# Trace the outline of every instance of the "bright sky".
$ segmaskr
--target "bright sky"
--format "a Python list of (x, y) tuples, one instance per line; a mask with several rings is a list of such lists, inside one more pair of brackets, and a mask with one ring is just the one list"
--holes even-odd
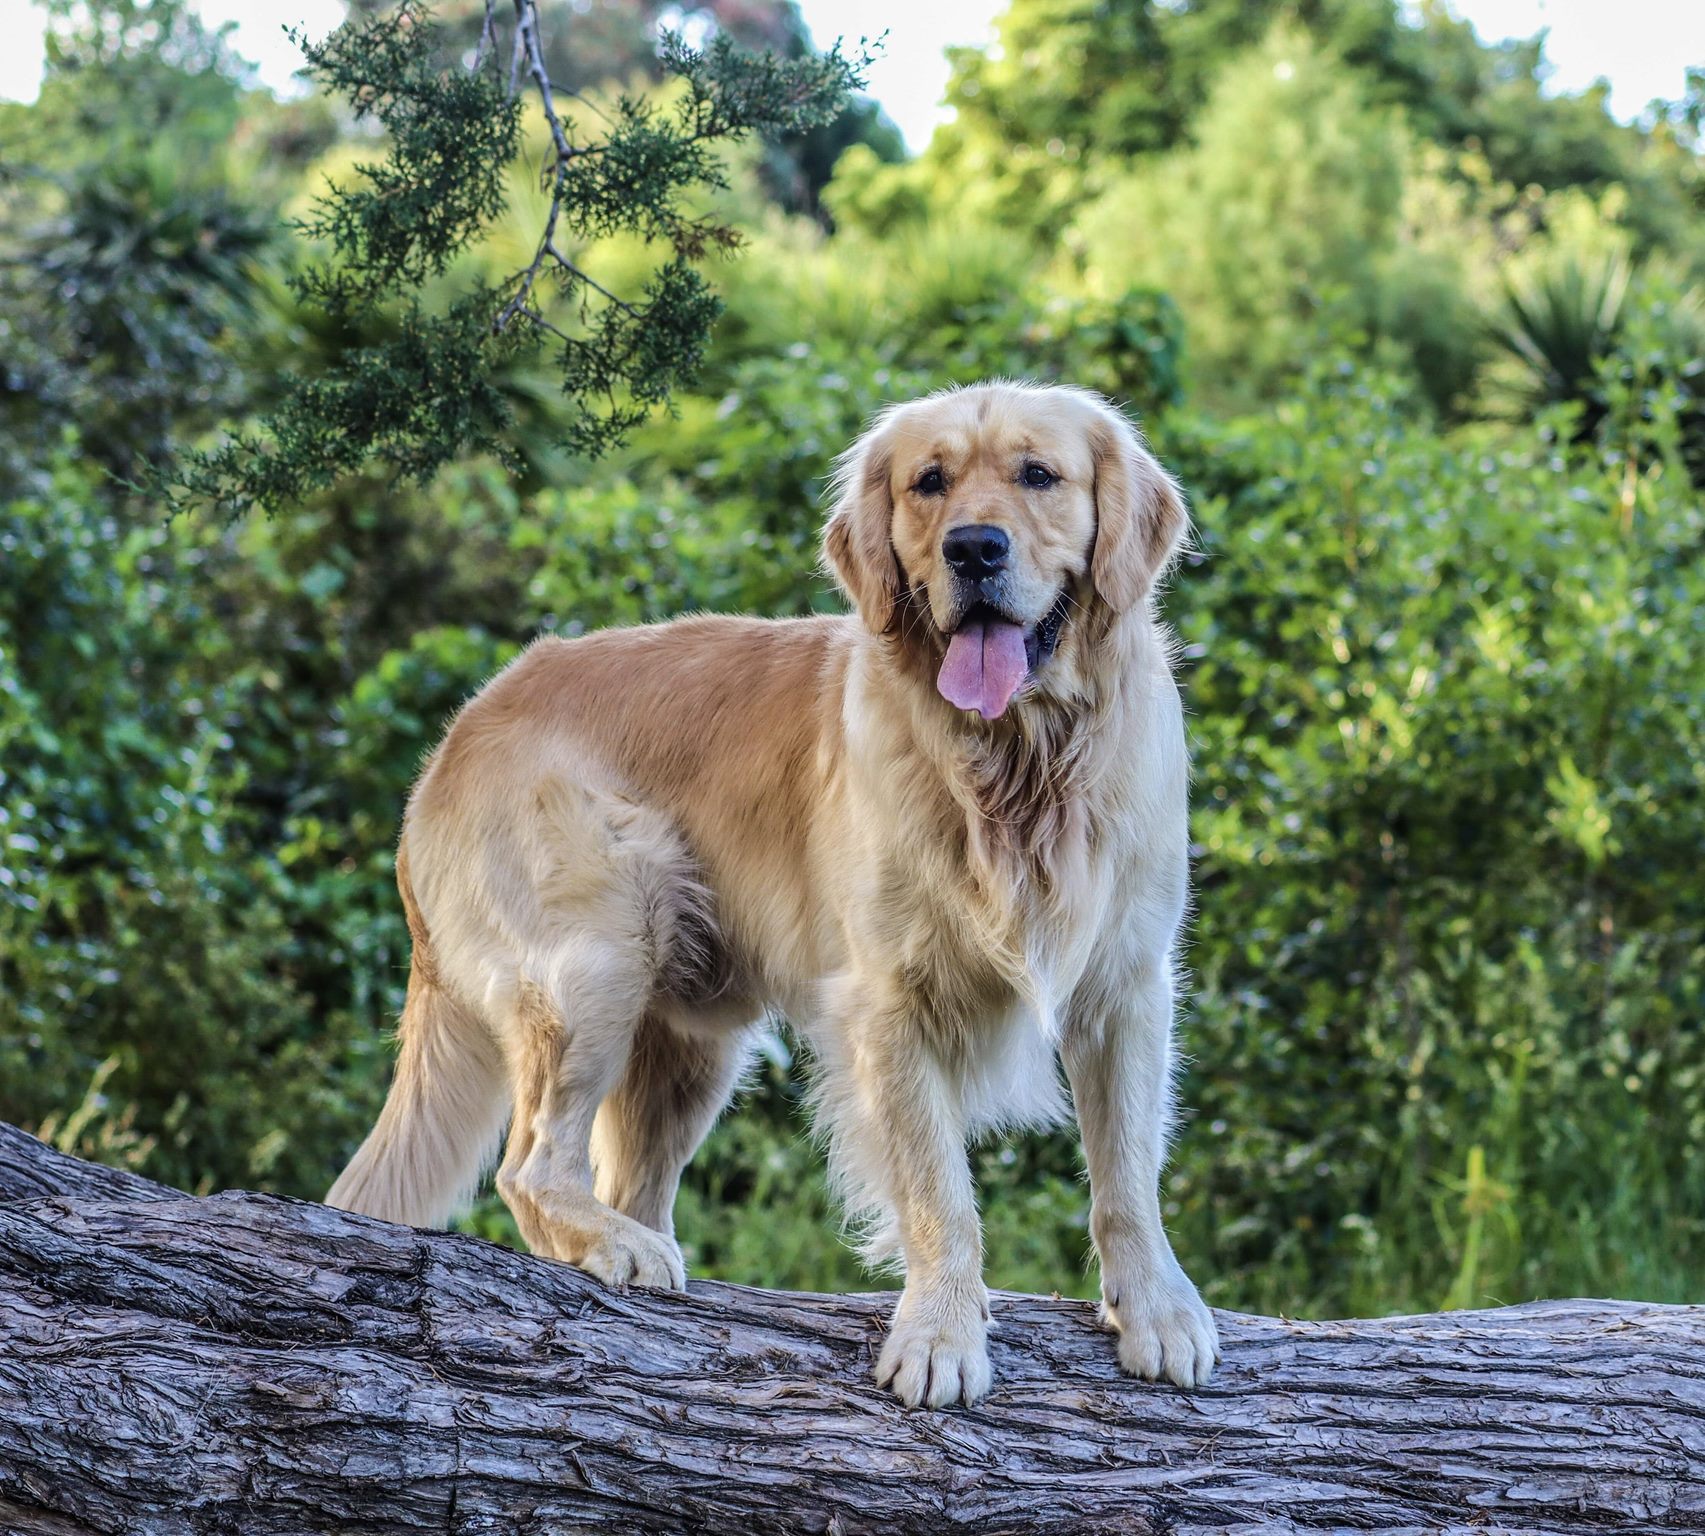
[[(1471, 19), (1483, 40), (1528, 35), (1549, 28), (1548, 53), (1557, 89), (1578, 90), (1602, 76), (1612, 83), (1611, 109), (1624, 120), (1637, 115), (1652, 99), (1680, 97), (1687, 64), (1705, 65), (1705, 5), (1696, 0), (1456, 0), (1457, 11)], [(819, 43), (888, 33), (885, 54), (871, 70), (870, 87), (916, 150), (946, 114), (940, 102), (949, 72), (943, 51), (948, 45), (985, 43), (1006, 0), (801, 0), (801, 10)], [(299, 60), (281, 29), (298, 22), (317, 35), (330, 30), (342, 17), (340, 0), (199, 0), (202, 13), (214, 23), (236, 20), (238, 51), (258, 64), (263, 82), (284, 91)], [(0, 0), (0, 98), (29, 99), (36, 93), (42, 66), (42, 10), (33, 0)]]

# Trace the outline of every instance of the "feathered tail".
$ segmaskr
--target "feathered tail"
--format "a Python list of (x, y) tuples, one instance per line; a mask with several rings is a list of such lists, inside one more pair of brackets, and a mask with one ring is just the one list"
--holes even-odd
[(509, 1105), (500, 1051), (487, 1028), (444, 990), (437, 975), (429, 938), (409, 882), (406, 852), (399, 852), (397, 874), (413, 944), (410, 981), (399, 1029), (400, 1051), (393, 1083), (374, 1128), (325, 1198), (328, 1205), (414, 1226), (440, 1226), (466, 1207), (496, 1152)]

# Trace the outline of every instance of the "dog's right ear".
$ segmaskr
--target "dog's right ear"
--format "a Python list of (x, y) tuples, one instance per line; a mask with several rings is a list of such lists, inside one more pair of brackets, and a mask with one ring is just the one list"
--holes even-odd
[(892, 449), (887, 417), (882, 417), (838, 460), (832, 482), (835, 502), (824, 533), (824, 557), (836, 580), (871, 632), (886, 633), (895, 621), (903, 585), (902, 571), (890, 537), (894, 507), (891, 493)]

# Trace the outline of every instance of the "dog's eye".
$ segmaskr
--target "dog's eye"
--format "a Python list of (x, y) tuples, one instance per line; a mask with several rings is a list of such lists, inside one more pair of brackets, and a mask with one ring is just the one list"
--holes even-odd
[(1042, 464), (1032, 462), (1025, 465), (1022, 474), (1023, 484), (1033, 488), (1046, 488), (1054, 484), (1058, 477)]
[(925, 471), (915, 483), (914, 488), (919, 494), (930, 496), (939, 495), (945, 491), (945, 478), (940, 468), (932, 468)]

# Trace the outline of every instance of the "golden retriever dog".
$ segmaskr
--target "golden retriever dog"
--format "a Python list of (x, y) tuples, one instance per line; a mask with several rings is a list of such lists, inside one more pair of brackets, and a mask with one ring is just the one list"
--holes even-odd
[(714, 615), (536, 643), (464, 707), (413, 789), (396, 864), (414, 950), (395, 1080), (377, 1125), (328, 1196), (331, 1204), (418, 1226), (442, 1223), (469, 1197), (509, 1128), (496, 1184), (532, 1249), (620, 1286), (684, 1287), (671, 1210), (682, 1170), (736, 1087), (760, 1020), (781, 1015), (800, 1029), (815, 1055), (815, 1110), (850, 1217), (862, 1223), (873, 1254), (903, 1261), (905, 1283), (877, 1364), (877, 1380), (910, 1406), (977, 1402), (991, 1387), (980, 1225), (966, 1142), (981, 1131), (1054, 1122), (1065, 1114), (1062, 1061), (1087, 1158), (1105, 1320), (1127, 1372), (1192, 1387), (1206, 1380), (1217, 1355), (1215, 1323), (1170, 1248), (1157, 1199), (1171, 1104), (1175, 948), (1187, 895), (1187, 760), (1181, 708), (1152, 594), (1188, 525), (1178, 490), (1119, 411), (1080, 390), (992, 382), (886, 409), (840, 463), (824, 552), (855, 614), (776, 621)]

